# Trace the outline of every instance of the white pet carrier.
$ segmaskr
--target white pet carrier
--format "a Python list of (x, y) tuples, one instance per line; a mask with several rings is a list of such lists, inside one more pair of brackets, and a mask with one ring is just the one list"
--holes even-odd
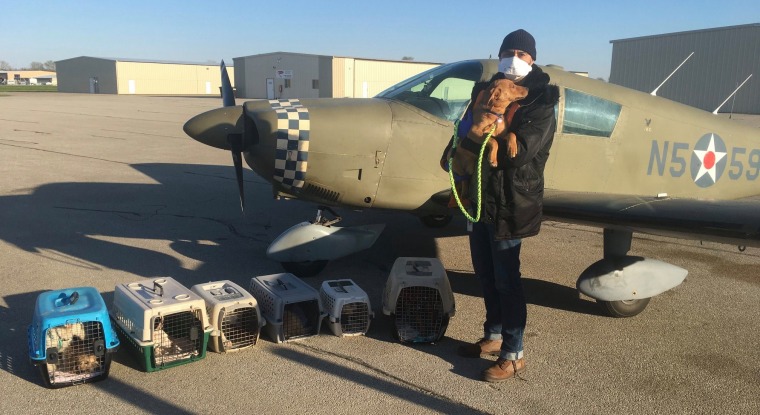
[(453, 295), (445, 269), (439, 260), (435, 258), (424, 258), (400, 257), (395, 261), (387, 281), (383, 297), (383, 311), (385, 315), (390, 315), (394, 320), (394, 335), (402, 342), (408, 342), (417, 343), (438, 341), (445, 333), (449, 320), (455, 313), (455, 304)]
[(288, 273), (281, 273), (251, 278), (250, 291), (256, 299), (267, 322), (265, 329), (271, 339), (278, 343), (313, 336), (319, 333), (323, 316), (322, 309), (319, 298), (319, 292), (292, 274)]
[(323, 282), (320, 289), (320, 295), (323, 307), (328, 317), (328, 324), (331, 331), (338, 337), (361, 335), (366, 334), (369, 328), (370, 320), (374, 315), (371, 309), (369, 298), (365, 292), (349, 278), (341, 280), (332, 280)]
[(214, 328), (209, 341), (209, 349), (219, 353), (241, 350), (255, 345), (259, 338), (260, 330), (265, 322), (260, 313), (257, 301), (250, 293), (235, 283), (227, 280), (195, 285), (190, 289), (204, 299), (211, 326)]
[(172, 278), (167, 277), (147, 280), (115, 286), (114, 303), (111, 315), (116, 324), (117, 329), (125, 339), (128, 346), (135, 354), (143, 369), (150, 372), (171, 367), (205, 358), (207, 342), (212, 329), (208, 322), (204, 300)]

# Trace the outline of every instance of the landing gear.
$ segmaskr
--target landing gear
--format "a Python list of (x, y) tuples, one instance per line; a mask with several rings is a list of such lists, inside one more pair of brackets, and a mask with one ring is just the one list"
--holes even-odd
[[(329, 261), (327, 260), (307, 260), (298, 262), (288, 261), (280, 262), (284, 270), (297, 276), (303, 278), (311, 277), (320, 273), (327, 265)], [(341, 221), (342, 217), (337, 214), (334, 210), (326, 206), (319, 206), (317, 212), (316, 218), (312, 223), (312, 225), (318, 225), (326, 227), (329, 227)], [(324, 213), (326, 211), (333, 215), (332, 219), (328, 218)]]
[(651, 298), (677, 286), (684, 280), (688, 272), (682, 268), (654, 259), (627, 255), (631, 248), (632, 232), (624, 230), (604, 229), (604, 258), (585, 269), (578, 279), (576, 286), (580, 292), (595, 299), (611, 317), (619, 318), (636, 316), (646, 308)]
[(452, 215), (428, 215), (420, 217), (421, 222), (426, 226), (432, 228), (442, 228), (448, 225), (451, 221), (453, 217)]
[(643, 299), (614, 301), (608, 301), (596, 300), (607, 312), (611, 316), (617, 318), (633, 317), (642, 312), (647, 306), (651, 298), (647, 298)]
[[(328, 262), (368, 248), (372, 246), (384, 228), (384, 224), (343, 227), (333, 226), (342, 220), (333, 210), (325, 206), (320, 206), (315, 220), (311, 222), (303, 222), (295, 225), (278, 236), (267, 249), (267, 256), (272, 260), (279, 262), (286, 271), (301, 277), (309, 277), (320, 273), (326, 266)], [(329, 218), (324, 214), (329, 212), (333, 217)]]

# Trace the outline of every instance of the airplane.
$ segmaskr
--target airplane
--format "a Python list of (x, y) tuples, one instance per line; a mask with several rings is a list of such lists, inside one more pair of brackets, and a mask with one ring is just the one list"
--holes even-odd
[[(644, 310), (651, 298), (680, 284), (689, 271), (656, 259), (629, 256), (633, 232), (738, 245), (760, 247), (760, 203), (758, 181), (760, 174), (760, 130), (660, 97), (570, 73), (555, 65), (541, 67), (560, 88), (561, 99), (555, 108), (557, 129), (545, 173), (544, 219), (603, 228), (603, 257), (578, 276), (577, 290), (597, 300), (612, 317), (632, 317)], [(452, 192), (448, 174), (439, 166), (440, 157), (453, 132), (454, 124), (466, 110), (474, 83), (489, 80), (497, 70), (497, 60), (461, 61), (439, 66), (394, 85), (371, 99), (339, 98), (256, 100), (235, 106), (231, 85), (222, 61), (222, 107), (195, 116), (184, 124), (184, 132), (199, 142), (232, 152), (243, 210), (242, 157), (257, 175), (272, 183), (273, 196), (317, 203), (320, 207), (315, 221), (299, 223), (281, 234), (270, 246), (266, 254), (297, 275), (308, 276), (320, 272), (329, 261), (372, 246), (384, 225), (335, 227), (340, 218), (330, 207), (386, 209), (413, 213), (429, 226), (445, 226), (457, 212), (447, 206)]]

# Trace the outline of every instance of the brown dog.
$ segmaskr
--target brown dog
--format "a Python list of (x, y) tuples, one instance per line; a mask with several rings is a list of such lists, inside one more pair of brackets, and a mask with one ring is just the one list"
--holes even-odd
[[(508, 153), (512, 158), (518, 153), (515, 133), (506, 133), (508, 126), (504, 116), (508, 106), (513, 102), (525, 98), (529, 92), (527, 88), (517, 85), (513, 81), (506, 79), (499, 79), (493, 81), (486, 90), (480, 92), (473, 107), (473, 124), (468, 133), (468, 138), (477, 144), (482, 144), (490, 131), (495, 128), (489, 139), (489, 162), (492, 167), (496, 167), (498, 163), (497, 156), (499, 143), (497, 139), (503, 139), (507, 136)], [(465, 150), (455, 152), (451, 168), (456, 175), (466, 177), (472, 176), (476, 168), (478, 155)], [(459, 195), (468, 195), (468, 180), (463, 180)]]

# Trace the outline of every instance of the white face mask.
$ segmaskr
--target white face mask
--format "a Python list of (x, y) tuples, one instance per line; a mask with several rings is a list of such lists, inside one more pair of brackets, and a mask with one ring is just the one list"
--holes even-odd
[(532, 66), (526, 62), (519, 58), (512, 56), (500, 60), (498, 68), (499, 71), (504, 73), (507, 79), (514, 81), (521, 79), (532, 71)]

